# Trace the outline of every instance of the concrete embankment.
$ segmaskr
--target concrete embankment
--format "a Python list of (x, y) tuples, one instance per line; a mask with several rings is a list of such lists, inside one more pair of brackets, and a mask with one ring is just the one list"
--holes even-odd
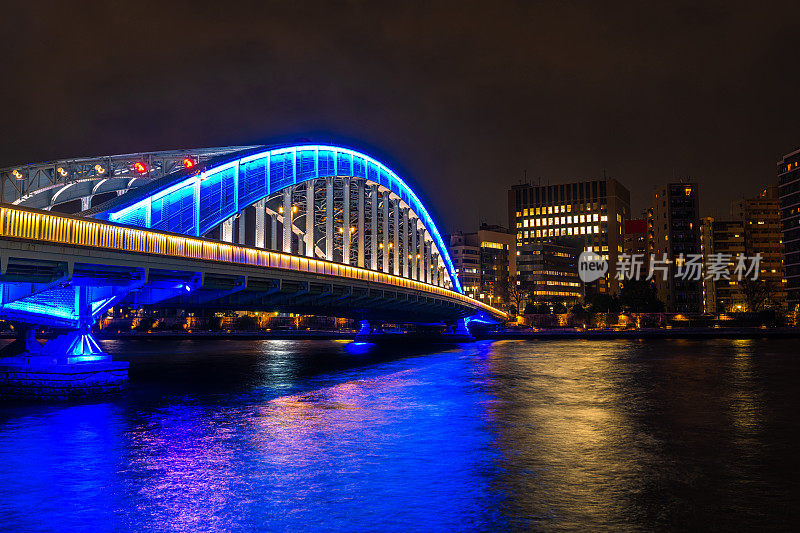
[(309, 339), (331, 340), (340, 339), (352, 339), (356, 338), (356, 332), (344, 331), (318, 331), (296, 330), (280, 330), (276, 331), (194, 331), (190, 333), (165, 331), (141, 332), (134, 331), (118, 333), (101, 331), (94, 335), (98, 340), (111, 339), (233, 339), (252, 340), (267, 339), (282, 340)]
[(476, 339), (483, 340), (510, 340), (581, 339), (585, 340), (628, 339), (697, 339), (736, 338), (747, 339), (770, 338), (800, 338), (800, 328), (774, 328), (770, 329), (756, 328), (671, 328), (666, 329), (607, 330), (542, 329), (535, 331), (515, 331), (511, 330), (496, 332), (475, 332)]

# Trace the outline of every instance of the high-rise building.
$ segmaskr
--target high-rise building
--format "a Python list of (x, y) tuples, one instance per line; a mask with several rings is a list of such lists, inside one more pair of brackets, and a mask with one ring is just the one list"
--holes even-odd
[(465, 295), (477, 299), (480, 292), (480, 249), (478, 245), (476, 233), (468, 234), (461, 232), (451, 234), (447, 240), (449, 244), (449, 249), (454, 268), (463, 288)]
[(733, 218), (742, 221), (745, 241), (745, 255), (751, 257), (761, 254), (759, 278), (767, 284), (767, 290), (762, 293), (764, 307), (774, 307), (783, 311), (787, 311), (785, 274), (783, 256), (784, 252), (783, 235), (781, 229), (781, 220), (780, 199), (777, 185), (771, 185), (762, 190), (759, 196), (734, 202), (732, 209)]
[(645, 256), (648, 252), (647, 223), (647, 219), (632, 219), (624, 221), (623, 250), (626, 254), (633, 255), (638, 255)]
[[(702, 218), (701, 243), (704, 265), (708, 264), (712, 257), (726, 257), (729, 277), (716, 280), (710, 278), (703, 281), (705, 312), (740, 312), (767, 309), (786, 310), (786, 299), (783, 260), (783, 248), (777, 187), (771, 186), (764, 189), (758, 197), (733, 201), (730, 219)], [(735, 270), (742, 255), (748, 263), (757, 253), (761, 256), (758, 275), (760, 286), (747, 285), (747, 280), (739, 280)]]
[[(742, 220), (725, 220), (715, 219), (712, 226), (713, 238), (713, 254), (722, 254), (730, 259), (728, 263), (729, 271), (733, 272), (738, 255), (745, 255), (745, 229)], [(722, 278), (718, 280), (708, 279), (714, 284), (715, 300), (715, 312), (741, 312), (747, 310), (747, 306), (743, 293), (735, 276), (730, 276), (730, 279)]]
[(559, 237), (575, 237), (583, 243), (584, 249), (593, 251), (604, 257), (609, 262), (609, 270), (605, 277), (587, 287), (591, 291), (617, 293), (619, 285), (615, 275), (618, 256), (623, 250), (624, 221), (630, 218), (630, 192), (615, 179), (602, 179), (551, 185), (522, 184), (513, 186), (509, 191), (508, 204), (510, 229), (516, 232), (517, 247)]
[(654, 257), (654, 261), (663, 261), (664, 256), (668, 260), (666, 277), (659, 272), (653, 276), (658, 297), (670, 312), (703, 312), (702, 281), (677, 277), (677, 264), (682, 256), (701, 253), (698, 190), (697, 183), (670, 183), (654, 191), (648, 214), (649, 251)]
[(800, 303), (800, 149), (784, 156), (778, 163), (778, 172), (781, 213), (781, 224), (783, 237), (786, 298), (790, 310), (794, 310)]
[(527, 301), (535, 302), (542, 301), (559, 301), (568, 304), (573, 303), (582, 297), (582, 284), (578, 275), (578, 258), (584, 246), (581, 238), (567, 237), (522, 244), (517, 247), (517, 281)]
[[(703, 217), (701, 220), (701, 245), (702, 262), (705, 266), (714, 252), (714, 217)], [(703, 309), (705, 313), (716, 313), (716, 289), (715, 284), (712, 278), (706, 278), (705, 275), (702, 283), (703, 303)]]
[(451, 235), (449, 239), (452, 260), (464, 290), (467, 295), (495, 306), (501, 306), (509, 302), (508, 288), (510, 283), (509, 278), (517, 271), (515, 247), (516, 243), (515, 235), (502, 227), (482, 224), (477, 232), (469, 233), (459, 232)]

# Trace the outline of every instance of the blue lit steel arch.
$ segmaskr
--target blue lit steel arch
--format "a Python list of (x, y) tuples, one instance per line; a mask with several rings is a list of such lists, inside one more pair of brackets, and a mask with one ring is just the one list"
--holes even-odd
[(108, 208), (92, 213), (95, 217), (119, 223), (197, 236), (202, 235), (242, 209), (282, 189), (313, 179), (337, 176), (346, 176), (365, 179), (378, 184), (400, 197), (420, 218), (436, 244), (449, 275), (453, 288), (460, 293), (464, 293), (446, 246), (432, 218), (413, 190), (393, 171), (384, 164), (365, 154), (347, 148), (330, 145), (297, 145), (251, 151), (246, 154), (208, 164), (192, 172), (181, 171), (167, 176), (139, 190), (132, 191), (110, 202)]

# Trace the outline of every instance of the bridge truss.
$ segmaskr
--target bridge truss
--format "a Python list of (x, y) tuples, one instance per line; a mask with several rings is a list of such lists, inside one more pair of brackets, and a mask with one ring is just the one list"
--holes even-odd
[(252, 148), (252, 146), (230, 146), (226, 147), (147, 152), (106, 156), (73, 158), (15, 166), (0, 169), (0, 198), (2, 202), (28, 207), (73, 213), (84, 211), (109, 199), (190, 165), (199, 165), (224, 155)]
[(245, 154), (233, 154), (228, 160), (173, 174), (88, 211), (86, 215), (119, 223), (197, 236), (203, 236), (370, 269), (421, 281), (462, 292), (461, 286), (443, 240), (431, 216), (417, 196), (399, 176), (383, 164), (364, 154), (343, 147), (316, 145), (299, 145), (272, 149), (254, 149)]

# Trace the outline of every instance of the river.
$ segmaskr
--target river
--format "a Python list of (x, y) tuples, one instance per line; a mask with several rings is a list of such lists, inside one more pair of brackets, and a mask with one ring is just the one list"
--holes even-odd
[(800, 519), (799, 458), (800, 363), (796, 340), (536, 341), (483, 341), (450, 348), (390, 350), (336, 341), (128, 340), (103, 342), (105, 350), (130, 363), (130, 392), (120, 399), (90, 404), (0, 407), (0, 529), (14, 531), (509, 531), (591, 531), (788, 529)]

